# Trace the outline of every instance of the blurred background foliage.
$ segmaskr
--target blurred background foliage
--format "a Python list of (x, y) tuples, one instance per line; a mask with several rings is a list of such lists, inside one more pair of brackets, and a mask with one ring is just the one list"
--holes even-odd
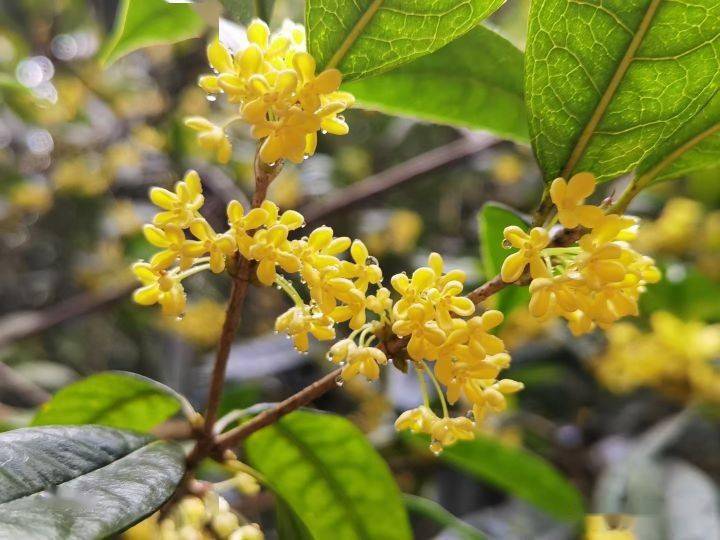
[[(97, 56), (112, 54), (110, 38), (118, 2), (102, 0), (19, 0), (1, 3), (0, 12), (0, 430), (25, 425), (50, 394), (80, 378), (104, 370), (128, 370), (156, 379), (183, 393), (200, 408), (205, 393), (212, 351), (222, 324), (228, 280), (210, 274), (189, 281), (192, 300), (183, 319), (165, 320), (154, 310), (137, 309), (129, 302), (130, 263), (151, 252), (139, 230), (152, 214), (146, 194), (150, 185), (171, 185), (189, 167), (198, 169), (207, 186), (207, 219), (220, 223), (228, 199), (244, 199), (251, 186), (251, 163), (256, 143), (239, 127), (231, 164), (219, 168), (199, 149), (181, 119), (188, 115), (212, 116), (217, 108), (195, 84), (205, 66), (205, 43), (215, 32), (222, 6), (209, 0), (197, 6), (200, 38), (141, 49), (101, 69)], [(514, 357), (511, 377), (527, 385), (506, 415), (494, 418), (472, 452), (459, 444), (439, 460), (397, 438), (392, 426), (397, 413), (419, 402), (415, 379), (389, 369), (378, 385), (355, 380), (315, 404), (350, 418), (386, 458), (403, 492), (426, 496), (494, 538), (572, 538), (572, 521), (583, 511), (641, 513), (646, 538), (720, 538), (720, 433), (718, 419), (720, 392), (720, 170), (711, 170), (657, 186), (636, 199), (631, 212), (646, 218), (637, 241), (640, 250), (655, 256), (664, 269), (664, 279), (643, 297), (642, 318), (578, 340), (559, 323), (538, 324), (517, 301), (504, 300), (511, 311), (501, 332)], [(271, 188), (270, 198), (284, 208), (314, 209), (337, 233), (363, 239), (388, 275), (421, 265), (430, 251), (440, 251), (450, 266), (468, 271), (470, 287), (482, 282), (488, 270), (478, 229), (478, 210), (492, 200), (529, 214), (539, 199), (543, 183), (528, 146), (489, 139), (462, 158), (408, 180), (401, 187), (322, 217), (322, 203), (351, 185), (456, 140), (478, 141), (478, 133), (355, 109), (346, 114), (351, 133), (343, 138), (323, 137), (316, 156), (299, 166), (288, 165)], [(317, 378), (325, 370), (323, 348), (300, 357), (283, 337), (272, 334), (274, 318), (286, 308), (284, 298), (273, 288), (252, 289), (241, 330), (231, 355), (224, 411), (283, 398)], [(461, 528), (444, 528), (430, 508), (408, 501), (417, 538), (468, 538)], [(522, 48), (528, 0), (511, 0), (489, 21)], [(271, 502), (261, 495), (232, 499), (246, 514), (268, 522)], [(302, 3), (277, 0), (272, 21), (302, 20)], [(552, 482), (535, 488), (537, 477)]]

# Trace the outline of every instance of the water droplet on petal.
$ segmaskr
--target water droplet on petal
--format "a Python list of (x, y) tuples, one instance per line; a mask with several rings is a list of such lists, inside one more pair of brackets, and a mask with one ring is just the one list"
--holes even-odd
[(336, 376), (335, 382), (338, 387), (342, 387), (344, 383), (344, 380), (341, 375), (337, 377)]
[(443, 446), (442, 445), (439, 441), (435, 440), (433, 440), (430, 445), (430, 449), (433, 454), (437, 456), (441, 454), (443, 450)]
[(512, 246), (510, 242), (506, 239), (505, 238), (502, 242), (502, 247), (505, 249), (510, 249)]
[(210, 102), (215, 102), (217, 98), (216, 96), (212, 94), (208, 94), (206, 97), (207, 101)]

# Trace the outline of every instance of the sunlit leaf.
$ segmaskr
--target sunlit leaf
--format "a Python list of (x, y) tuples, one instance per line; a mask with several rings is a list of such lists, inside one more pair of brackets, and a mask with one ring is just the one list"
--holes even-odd
[(308, 411), (297, 411), (253, 435), (245, 442), (249, 463), (263, 474), (316, 540), (335, 539), (410, 539), (411, 535), (407, 515), (401, 499), (399, 490), (386, 464), (358, 429), (347, 420), (339, 416)]
[[(643, 162), (645, 166), (658, 159), (706, 127), (714, 120), (701, 118), (709, 114), (718, 122), (717, 112), (711, 113), (706, 107), (720, 86), (720, 40), (720, 4), (715, 0), (681, 0), (670, 2), (659, 0), (612, 0), (601, 2), (580, 2), (572, 0), (536, 0), (531, 6), (526, 58), (526, 96), (530, 117), (530, 129), (533, 145), (546, 180), (578, 171), (592, 171), (599, 179), (610, 180), (634, 169)], [(698, 151), (692, 161), (700, 159)]]
[(500, 7), (505, 0), (306, 0), (306, 22), (309, 52), (315, 57), (320, 67), (336, 67), (342, 72), (345, 80), (351, 80), (385, 71), (413, 59), (432, 52), (464, 34)]
[[(436, 51), (383, 74), (344, 84), (344, 89), (354, 94), (361, 107), (434, 122), (486, 130), (496, 135), (523, 142), (528, 140), (523, 90), (523, 59), (521, 51), (498, 33), (486, 27), (479, 26), (460, 38)], [(482, 62), (478, 61), (478, 51), (482, 51)]]
[(74, 424), (97, 424), (138, 431), (147, 431), (177, 413), (180, 408), (180, 401), (161, 386), (133, 376), (117, 373), (100, 373), (72, 384), (62, 389), (48, 402), (43, 405), (33, 420), (31, 425)]
[(16, 430), (0, 435), (0, 538), (46, 539), (53, 538), (102, 538), (121, 531), (153, 512), (166, 501), (176, 488), (184, 472), (184, 454), (180, 446), (174, 443), (155, 440), (151, 437), (99, 426), (51, 426)]
[(114, 62), (119, 58), (137, 49), (153, 45), (174, 43), (199, 36), (206, 24), (189, 3), (169, 3), (164, 0), (121, 0), (116, 17), (115, 26), (112, 34), (104, 46), (100, 54), (100, 59), (105, 66)]

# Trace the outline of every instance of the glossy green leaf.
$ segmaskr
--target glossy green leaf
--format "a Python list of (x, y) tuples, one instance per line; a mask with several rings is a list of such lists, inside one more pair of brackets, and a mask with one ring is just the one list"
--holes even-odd
[[(521, 448), (507, 446), (495, 438), (478, 436), (474, 441), (461, 441), (447, 448), (440, 454), (440, 458), (452, 466), (533, 505), (560, 520), (575, 523), (582, 519), (584, 512), (582, 498), (578, 490), (567, 481), (559, 471), (540, 457)], [(427, 450), (427, 439), (417, 436), (408, 436), (407, 440), (423, 449)]]
[(403, 496), (406, 506), (409, 511), (420, 515), (431, 520), (452, 531), (459, 540), (485, 540), (487, 537), (480, 531), (453, 515), (436, 502), (419, 496), (404, 494)]
[(546, 180), (580, 171), (592, 171), (601, 180), (610, 180), (634, 169), (651, 156), (665, 154), (681, 140), (686, 140), (706, 122), (699, 118), (708, 113), (706, 107), (720, 86), (720, 4), (715, 0), (607, 0), (602, 2), (567, 0), (536, 0), (531, 6), (526, 59), (526, 99), (529, 111), (531, 140)]
[[(502, 204), (490, 202), (484, 205), (478, 215), (478, 227), (480, 243), (482, 266), (485, 277), (488, 280), (499, 274), (504, 260), (511, 252), (503, 247), (504, 236), (503, 232), (506, 226), (516, 225), (527, 231), (528, 225), (515, 212)], [(497, 309), (508, 315), (515, 307), (528, 304), (530, 296), (526, 287), (509, 286), (503, 289), (496, 294)]]
[(383, 72), (418, 57), (431, 53), (464, 34), (500, 7), (506, 0), (306, 0), (306, 23), (309, 52), (316, 58), (319, 67), (336, 67), (342, 72), (346, 81)]
[[(528, 140), (523, 88), (523, 57), (521, 51), (498, 33), (486, 27), (480, 26), (437, 51), (407, 63), (387, 73), (344, 84), (344, 89), (354, 94), (360, 107), (440, 123), (485, 130), (502, 137), (521, 142)], [(481, 51), (482, 61), (477, 60)]]
[(689, 122), (676, 133), (661, 143), (640, 165), (637, 174), (650, 176), (650, 183), (677, 178), (701, 170), (717, 167), (720, 163), (720, 91), (716, 91), (714, 98)]
[(249, 463), (263, 474), (316, 540), (335, 539), (373, 539), (396, 540), (411, 539), (411, 534), (407, 516), (398, 488), (386, 464), (358, 429), (347, 420), (338, 416), (308, 411), (297, 411), (253, 435), (245, 442)]
[(158, 383), (150, 382), (146, 379), (118, 373), (100, 373), (72, 384), (62, 389), (48, 402), (43, 405), (31, 423), (35, 426), (58, 424), (97, 424), (138, 431), (147, 431), (177, 413), (180, 408), (179, 400), (167, 391)]
[(169, 3), (164, 0), (121, 0), (116, 18), (114, 30), (101, 52), (100, 57), (102, 64), (108, 65), (114, 62), (119, 58), (138, 49), (153, 45), (174, 43), (199, 36), (205, 27), (205, 23), (190, 4), (180, 3)]
[(184, 472), (184, 453), (178, 444), (155, 440), (151, 437), (99, 426), (51, 426), (16, 430), (0, 435), (0, 538), (47, 539), (84, 538), (101, 538), (121, 531), (153, 512), (166, 501), (176, 488)]

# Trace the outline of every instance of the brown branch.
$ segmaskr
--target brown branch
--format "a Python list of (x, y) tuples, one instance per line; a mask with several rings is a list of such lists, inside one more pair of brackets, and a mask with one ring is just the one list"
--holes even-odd
[(337, 386), (337, 380), (343, 368), (338, 368), (319, 379), (273, 407), (262, 412), (249, 421), (217, 437), (214, 451), (220, 453), (233, 447), (246, 438), (257, 431), (275, 422), (280, 418), (308, 404)]
[[(237, 253), (236, 260), (238, 269), (234, 276), (231, 293), (219, 342), (211, 378), (205, 417), (204, 432), (206, 438), (211, 436), (216, 419), (221, 397), (230, 350), (239, 326), (251, 275), (252, 265), (251, 261), (242, 257)], [(265, 165), (256, 157), (255, 168), (256, 185), (251, 204), (253, 208), (259, 207), (266, 198), (269, 185), (279, 172), (282, 166), (282, 162), (273, 167)]]
[(487, 134), (475, 134), (471, 136), (466, 136), (440, 147), (431, 150), (411, 158), (406, 161), (370, 176), (321, 200), (310, 203), (299, 209), (309, 224), (333, 214), (365, 202), (379, 194), (383, 194), (404, 184), (409, 181), (429, 172), (459, 161), (500, 142), (500, 140)]

